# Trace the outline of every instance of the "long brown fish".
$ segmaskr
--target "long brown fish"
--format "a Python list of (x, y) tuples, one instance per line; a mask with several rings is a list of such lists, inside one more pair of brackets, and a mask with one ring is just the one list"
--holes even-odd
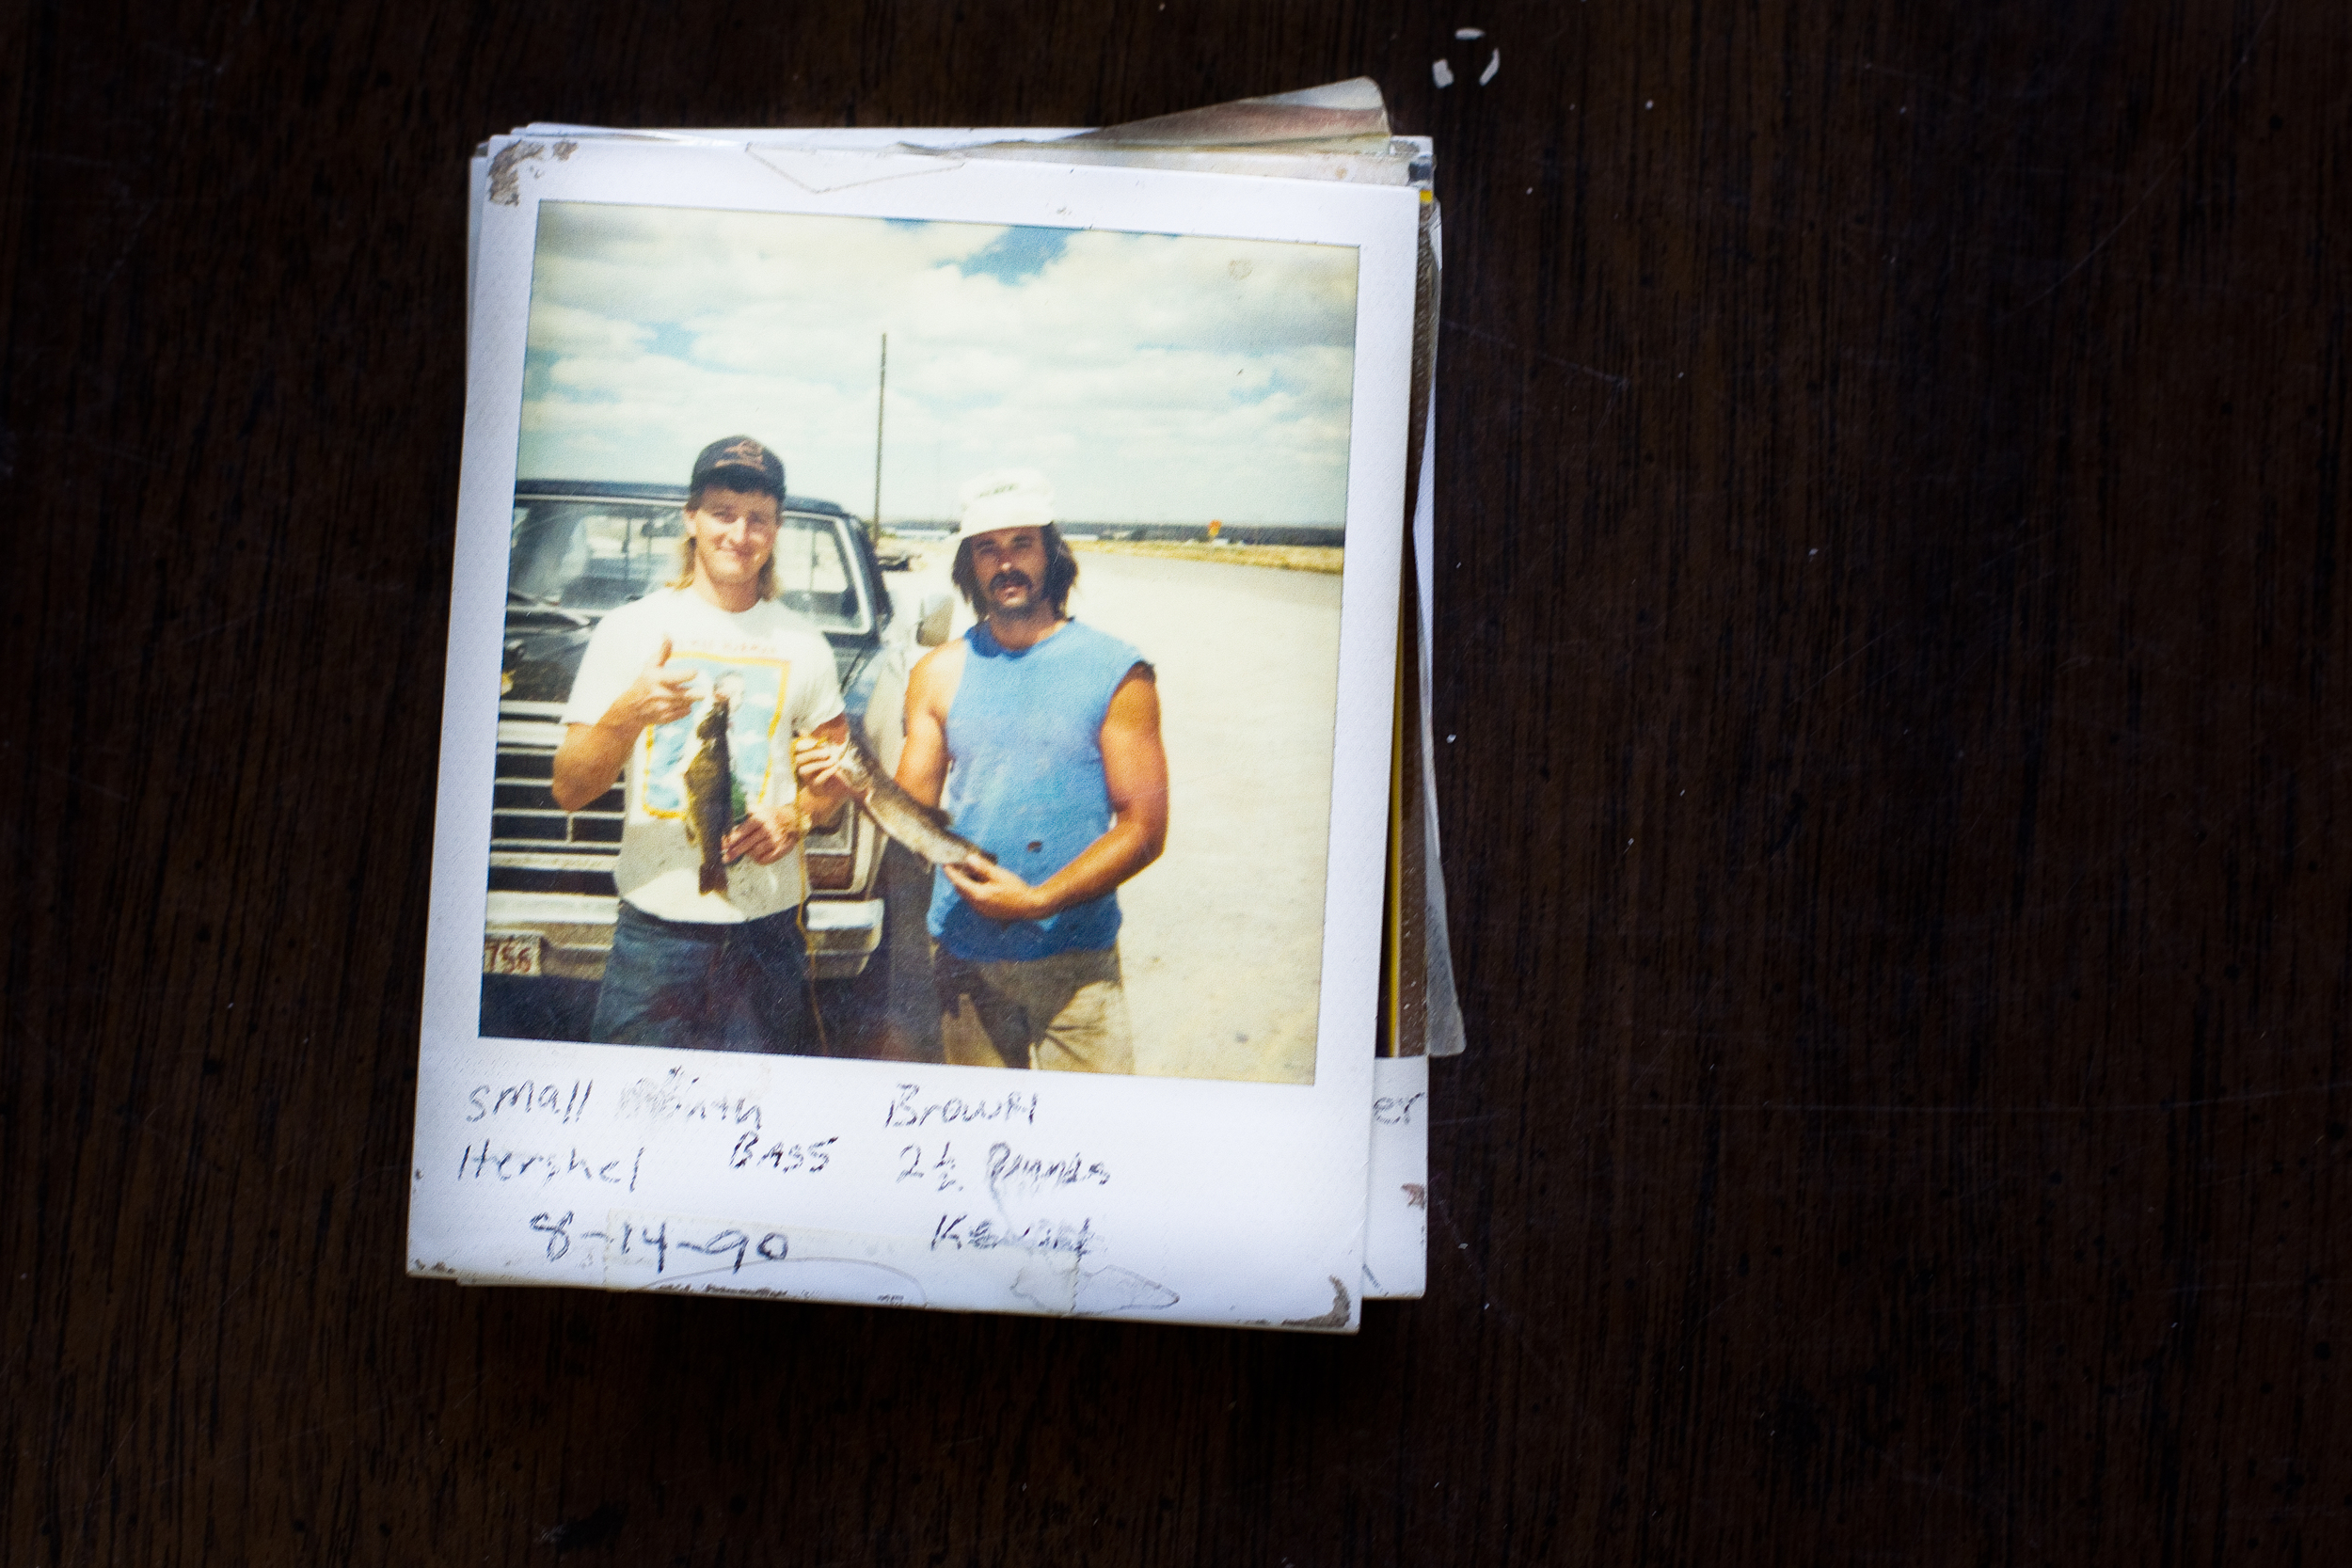
[(915, 800), (887, 774), (854, 733), (839, 747), (837, 771), (862, 807), (882, 831), (934, 865), (960, 864), (976, 857), (993, 862), (995, 857), (949, 830), (947, 814)]
[(721, 845), (733, 826), (733, 778), (728, 736), (729, 703), (725, 695), (714, 693), (708, 712), (694, 730), (703, 744), (684, 772), (687, 797), (686, 825), (689, 838), (701, 847), (699, 892), (725, 894), (727, 874)]

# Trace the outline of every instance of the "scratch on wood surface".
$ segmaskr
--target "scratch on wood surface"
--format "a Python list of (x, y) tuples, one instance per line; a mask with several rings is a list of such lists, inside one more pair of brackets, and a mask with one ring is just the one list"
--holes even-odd
[(2071, 265), (2048, 286), (1999, 320), (2006, 322), (2049, 298), (2101, 254), (2161, 186), (2168, 183), (2191, 148), (2195, 146), (2222, 104), (2230, 101), (2229, 91), (2253, 55), (2254, 48), (2280, 7), (2275, 0), (2249, 33), (2245, 46), (2200, 118), (2162, 168), (2113, 224)]
[(1499, 334), (1470, 326), (1456, 319), (1445, 318), (1442, 325), (1455, 331), (1525, 354), (1532, 357), (1566, 368), (1603, 382), (1620, 390), (1632, 386), (1632, 378), (1609, 372), (1531, 347)]
[(1913, 1104), (1832, 1101), (1681, 1102), (1654, 1103), (1638, 1107), (1643, 1113), (1787, 1113), (1851, 1115), (2071, 1117), (2116, 1114), (2170, 1114), (2183, 1111), (2331, 1094), (2352, 1087), (2352, 1080), (2335, 1080), (2309, 1085), (2152, 1101)]

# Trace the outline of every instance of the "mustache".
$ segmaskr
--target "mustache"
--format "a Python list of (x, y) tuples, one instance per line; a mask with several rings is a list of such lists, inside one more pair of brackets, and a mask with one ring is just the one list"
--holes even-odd
[(991, 591), (1007, 586), (1034, 587), (1033, 581), (1025, 574), (1016, 569), (1005, 568), (990, 579), (988, 586)]

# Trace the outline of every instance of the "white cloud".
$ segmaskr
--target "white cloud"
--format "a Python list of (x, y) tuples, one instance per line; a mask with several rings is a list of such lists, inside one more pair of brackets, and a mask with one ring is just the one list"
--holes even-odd
[(529, 347), (549, 353), (590, 354), (601, 352), (631, 353), (640, 350), (652, 335), (648, 329), (632, 322), (616, 320), (549, 299), (534, 306), (529, 324)]
[[(871, 499), (876, 357), (881, 333), (891, 338), (883, 506), (885, 516), (946, 516), (961, 480), (986, 467), (1026, 464), (1045, 468), (1073, 520), (1338, 522), (1344, 515), (1356, 259), (1352, 249), (1209, 238), (1069, 231), (1056, 255), (1031, 232), (972, 225), (549, 204), (543, 207), (530, 330), (534, 370), (526, 391), (520, 471), (530, 477), (682, 480), (694, 451), (718, 435), (750, 432), (783, 451), (793, 489), (865, 511)], [(1011, 278), (984, 268), (1009, 249)]]

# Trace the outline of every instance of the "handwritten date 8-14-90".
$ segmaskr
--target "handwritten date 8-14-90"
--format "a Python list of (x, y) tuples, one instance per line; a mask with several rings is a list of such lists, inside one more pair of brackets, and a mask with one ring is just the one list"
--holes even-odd
[(787, 1233), (773, 1228), (757, 1236), (736, 1227), (722, 1227), (701, 1240), (671, 1237), (668, 1219), (654, 1224), (622, 1223), (618, 1236), (606, 1229), (572, 1230), (577, 1212), (567, 1211), (558, 1218), (546, 1211), (532, 1217), (531, 1229), (546, 1237), (546, 1257), (552, 1263), (570, 1254), (575, 1241), (604, 1243), (615, 1255), (607, 1261), (623, 1263), (648, 1259), (657, 1276), (668, 1274), (673, 1250), (723, 1259), (727, 1272), (739, 1274), (749, 1259), (780, 1263), (790, 1255)]

